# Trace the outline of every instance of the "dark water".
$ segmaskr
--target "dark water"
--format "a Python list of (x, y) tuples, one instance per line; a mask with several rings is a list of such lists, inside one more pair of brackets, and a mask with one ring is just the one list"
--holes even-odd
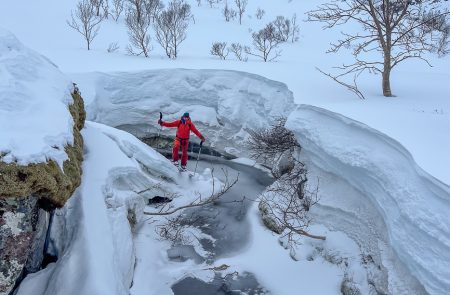
[[(205, 261), (212, 266), (217, 258), (225, 256), (231, 256), (245, 247), (249, 240), (250, 225), (245, 217), (250, 206), (258, 196), (273, 180), (269, 175), (255, 168), (221, 159), (208, 159), (208, 162), (200, 161), (197, 169), (202, 172), (207, 168), (214, 169), (214, 176), (224, 181), (225, 177), (224, 171), (228, 172), (228, 178), (231, 182), (238, 176), (238, 182), (223, 196), (218, 204), (205, 207), (192, 209), (185, 212), (186, 218), (191, 218), (195, 215), (195, 226), (205, 233), (216, 239), (215, 244), (206, 239), (200, 241), (204, 249), (211, 253), (209, 257), (200, 258), (193, 248), (175, 247), (170, 250), (173, 256), (180, 261), (192, 259), (198, 263)], [(224, 294), (228, 295), (241, 294), (255, 295), (260, 294), (267, 294), (262, 286), (250, 272), (238, 275), (229, 275), (224, 278), (217, 274), (212, 282), (205, 282), (196, 278), (189, 277), (182, 280), (173, 285), (172, 289), (175, 295), (205, 295)], [(194, 170), (195, 162), (191, 160), (188, 164), (189, 170)]]

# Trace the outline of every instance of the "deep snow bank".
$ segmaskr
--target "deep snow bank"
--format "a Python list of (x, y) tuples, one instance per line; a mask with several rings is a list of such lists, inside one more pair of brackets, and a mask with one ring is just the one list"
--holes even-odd
[[(127, 73), (93, 73), (89, 75), (74, 76), (83, 89), (87, 89), (84, 96), (88, 98), (88, 119), (126, 130), (139, 137), (143, 137), (149, 134), (156, 134), (158, 130), (157, 122), (160, 110), (165, 115), (164, 120), (176, 120), (185, 112), (190, 112), (192, 118), (199, 130), (205, 134), (209, 143), (221, 151), (233, 152), (230, 148), (238, 146), (247, 136), (246, 128), (252, 129), (265, 126), (277, 116), (287, 116), (293, 107), (293, 97), (292, 93), (285, 84), (267, 79), (257, 75), (236, 71), (207, 70), (166, 69)], [(164, 128), (163, 134), (174, 135), (174, 131)]]
[(74, 123), (68, 108), (73, 101), (70, 94), (71, 82), (47, 58), (27, 48), (18, 41), (14, 35), (0, 29), (0, 157), (2, 162), (24, 164), (45, 162), (50, 159), (54, 160), (61, 165), (68, 158), (63, 147), (69, 144), (73, 144), (72, 128)]
[(450, 288), (450, 203), (450, 188), (426, 173), (415, 163), (409, 152), (393, 139), (360, 123), (323, 109), (302, 105), (288, 117), (287, 127), (293, 131), (303, 147), (303, 159), (308, 162), (310, 177), (317, 175), (321, 178), (321, 203), (316, 210), (317, 220), (331, 228), (345, 231), (360, 244), (363, 249), (385, 273), (385, 278), (378, 276), (379, 280), (384, 281), (391, 294), (421, 294), (424, 290), (414, 282), (414, 278), (408, 277), (409, 271), (430, 294), (445, 294)]
[(50, 252), (58, 257), (58, 261), (37, 273), (29, 275), (21, 284), (17, 294), (128, 294), (133, 278), (135, 259), (132, 229), (141, 219), (144, 206), (144, 199), (136, 193), (160, 183), (159, 189), (164, 191), (170, 183), (174, 183), (178, 172), (169, 161), (128, 133), (89, 121), (83, 131), (85, 142), (85, 160), (83, 166), (84, 172), (81, 185), (63, 208), (57, 210), (51, 231)]

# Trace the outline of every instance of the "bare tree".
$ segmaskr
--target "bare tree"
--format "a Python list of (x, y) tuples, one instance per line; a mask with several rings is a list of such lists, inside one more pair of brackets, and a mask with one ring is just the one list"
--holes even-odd
[[(435, 52), (442, 55), (447, 53), (450, 28), (448, 24), (449, 9), (444, 7), (439, 0), (420, 0), (416, 1), (398, 0), (352, 0), (348, 1), (332, 0), (312, 11), (308, 12), (308, 20), (325, 22), (325, 28), (331, 28), (351, 22), (361, 25), (362, 31), (358, 33), (349, 33), (343, 32), (343, 38), (332, 45), (328, 52), (336, 53), (343, 48), (351, 48), (356, 62), (336, 67), (341, 73), (337, 75), (328, 74), (336, 81), (344, 85), (340, 78), (350, 74), (354, 76), (354, 81), (363, 72), (380, 73), (382, 77), (382, 85), (383, 95), (387, 97), (392, 96), (390, 78), (392, 69), (402, 62), (412, 58), (417, 58), (429, 63), (424, 55), (428, 52)], [(382, 55), (382, 59), (370, 58), (369, 52), (378, 52)], [(350, 89), (357, 86), (346, 85)]]
[(70, 27), (74, 29), (82, 35), (86, 41), (87, 45), (87, 49), (90, 50), (91, 44), (94, 39), (98, 34), (102, 17), (96, 15), (95, 7), (90, 0), (82, 0), (78, 2), (76, 10), (71, 12), (71, 22), (67, 21), (67, 23)]
[(238, 9), (239, 19), (239, 23), (242, 24), (242, 17), (245, 12), (247, 4), (248, 4), (248, 0), (235, 0), (236, 5)]
[[(126, 25), (128, 29), (128, 33), (131, 45), (130, 44), (127, 48), (128, 53), (134, 55), (139, 55), (143, 54), (145, 57), (149, 57), (149, 53), (152, 49), (150, 43), (150, 36), (148, 31), (150, 26), (150, 18), (146, 14), (146, 10), (136, 9), (136, 6), (130, 6), (126, 14)], [(137, 51), (134, 50), (137, 49)]]
[(273, 23), (268, 23), (266, 27), (257, 32), (252, 33), (253, 45), (256, 51), (257, 52), (253, 52), (249, 47), (245, 47), (245, 51), (247, 54), (255, 56), (261, 58), (265, 62), (274, 60), (281, 55), (281, 51), (277, 50), (278, 45), (284, 41), (276, 29)]
[(110, 14), (115, 21), (117, 22), (124, 9), (124, 0), (113, 0), (113, 9), (114, 10), (110, 11)]
[(236, 17), (237, 13), (235, 10), (229, 8), (229, 7), (226, 1), (224, 9), (222, 11), (223, 16), (224, 16), (226, 21), (228, 22)]
[(201, 5), (201, 0), (196, 0), (198, 7), (202, 6)]
[(244, 49), (245, 47), (238, 43), (232, 43), (228, 50), (229, 51), (233, 52), (236, 57), (239, 61), (247, 61), (248, 58), (245, 55), (245, 58), (243, 54), (245, 50)]
[(183, 1), (185, 0), (174, 0), (169, 3), (167, 9), (163, 10), (156, 19), (155, 26), (156, 37), (158, 42), (164, 49), (168, 57), (172, 59), (177, 59), (180, 44), (186, 39), (186, 34), (190, 19), (191, 19), (191, 6)]
[(256, 13), (255, 15), (259, 20), (262, 19), (265, 13), (265, 10), (264, 10), (260, 8), (258, 8)]
[(284, 42), (288, 41), (291, 34), (292, 28), (291, 21), (283, 16), (277, 16), (273, 23), (274, 26), (280, 39)]
[(291, 42), (293, 43), (298, 41), (299, 37), (298, 34), (299, 36), (300, 29), (298, 24), (297, 23), (297, 16), (298, 15), (294, 14), (291, 19), (291, 24), (292, 28), (291, 31)]
[(216, 56), (217, 56), (223, 60), (225, 60), (229, 53), (229, 52), (226, 46), (227, 46), (227, 43), (225, 42), (214, 42), (210, 51), (211, 55)]

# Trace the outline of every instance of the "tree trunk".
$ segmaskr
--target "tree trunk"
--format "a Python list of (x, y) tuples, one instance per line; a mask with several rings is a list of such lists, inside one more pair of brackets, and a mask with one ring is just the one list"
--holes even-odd
[(392, 95), (390, 83), (390, 75), (391, 69), (385, 69), (383, 72), (382, 86), (383, 90), (383, 95), (386, 97), (392, 97)]
[(391, 97), (393, 96), (391, 91), (390, 80), (391, 66), (390, 55), (385, 55), (384, 62), (384, 66), (382, 76), (382, 83), (383, 95), (386, 97)]

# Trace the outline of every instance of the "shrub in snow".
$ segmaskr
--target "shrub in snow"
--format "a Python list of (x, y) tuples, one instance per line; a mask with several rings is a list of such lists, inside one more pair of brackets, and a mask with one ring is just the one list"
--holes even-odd
[(272, 167), (273, 175), (277, 180), (273, 185), (269, 186), (260, 199), (259, 209), (262, 215), (262, 220), (267, 227), (277, 233), (282, 234), (282, 238), (286, 239), (287, 244), (290, 245), (297, 243), (300, 236), (306, 236), (317, 239), (325, 239), (325, 237), (311, 235), (306, 231), (311, 221), (309, 214), (310, 208), (317, 203), (318, 199), (317, 193), (318, 187), (311, 191), (306, 190), (307, 176), (307, 171), (304, 164), (294, 159), (292, 154), (301, 147), (295, 137), (293, 132), (285, 128), (286, 117), (275, 120), (277, 121), (269, 128), (249, 131), (250, 136), (247, 142), (247, 146), (250, 152), (250, 157)]
[(150, 40), (150, 36), (148, 31), (150, 26), (150, 19), (145, 9), (141, 6), (130, 6), (126, 14), (126, 27), (127, 25), (129, 39), (131, 44), (127, 48), (128, 53), (132, 55), (140, 55), (142, 54), (146, 57), (148, 57), (151, 50)]
[[(342, 65), (338, 69), (342, 70), (338, 75), (325, 74), (362, 97), (357, 88), (356, 79), (363, 72), (378, 73), (382, 75), (382, 87), (383, 95), (387, 97), (392, 96), (390, 80), (391, 71), (398, 65), (404, 61), (413, 58), (417, 58), (426, 61), (426, 55), (431, 52), (443, 55), (449, 52), (450, 24), (449, 26), (450, 10), (445, 1), (434, 0), (412, 1), (392, 1), (370, 0), (363, 3), (359, 0), (343, 1), (333, 0), (321, 5), (316, 9), (308, 12), (308, 20), (324, 22), (327, 28), (331, 28), (349, 23), (359, 24), (362, 32), (343, 32), (343, 38), (332, 45), (328, 52), (336, 53), (343, 48), (352, 50), (355, 62)], [(379, 60), (367, 59), (367, 51), (375, 51), (381, 54)], [(343, 82), (339, 78), (348, 75), (353, 75), (353, 85)]]
[(110, 53), (116, 52), (120, 47), (119, 46), (117, 42), (112, 42), (114, 43), (110, 43), (107, 49), (107, 52)]
[(155, 24), (154, 24), (157, 42), (162, 46), (165, 51), (167, 56), (172, 59), (176, 59), (179, 52), (179, 46), (186, 38), (186, 34), (190, 18), (191, 20), (191, 6), (182, 0), (174, 0), (168, 3), (168, 7), (157, 16)]
[(207, 0), (208, 4), (209, 2), (210, 8), (212, 8), (214, 4), (220, 4), (218, 3), (222, 2), (222, 0)]
[(243, 55), (245, 50), (244, 51), (245, 47), (238, 43), (232, 43), (228, 50), (229, 51), (233, 52), (236, 57), (239, 61), (246, 61), (248, 60), (247, 56), (245, 56)]
[(274, 60), (280, 56), (281, 52), (277, 48), (279, 44), (283, 42), (282, 37), (275, 27), (273, 23), (269, 23), (262, 29), (257, 32), (252, 33), (253, 45), (255, 51), (253, 51), (248, 47), (243, 48), (247, 54), (261, 58), (265, 62)]
[(265, 13), (265, 10), (264, 10), (260, 8), (258, 8), (255, 15), (259, 20), (262, 19)]
[(71, 12), (71, 20), (66, 22), (68, 25), (79, 33), (83, 36), (87, 44), (87, 49), (90, 50), (91, 43), (98, 34), (102, 17), (96, 14), (96, 9), (90, 0), (82, 0), (78, 2), (76, 10)]
[(236, 15), (237, 17), (237, 12), (234, 10), (229, 8), (229, 7), (226, 1), (224, 9), (222, 11), (223, 16), (224, 16), (226, 21), (229, 22), (231, 20), (235, 19)]
[(225, 60), (228, 55), (229, 52), (227, 48), (226, 49), (227, 43), (225, 42), (214, 42), (210, 51), (211, 55), (220, 57), (221, 59)]

